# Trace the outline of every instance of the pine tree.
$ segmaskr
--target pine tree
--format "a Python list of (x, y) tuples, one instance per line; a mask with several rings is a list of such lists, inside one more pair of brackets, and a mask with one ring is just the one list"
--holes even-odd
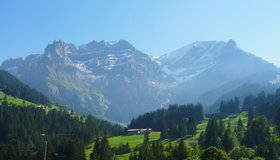
[(187, 158), (188, 155), (186, 147), (183, 140), (181, 140), (177, 148), (175, 149), (173, 154), (175, 159), (178, 160), (182, 160), (186, 158)]
[(101, 150), (100, 154), (101, 156), (100, 155), (101, 160), (112, 160), (112, 158), (111, 147), (110, 147), (108, 139), (105, 137), (103, 137), (101, 141), (101, 145), (99, 146), (101, 146)]
[(127, 153), (131, 152), (131, 149), (128, 142), (127, 142), (125, 146), (125, 152)]
[(149, 138), (149, 132), (148, 131), (144, 133), (144, 144), (148, 144)]
[(217, 121), (213, 119), (210, 119), (208, 122), (208, 124), (206, 128), (205, 139), (205, 144), (204, 148), (210, 147), (211, 146), (221, 147), (221, 139), (219, 138), (217, 133), (218, 131)]
[(73, 140), (71, 140), (68, 145), (66, 151), (66, 159), (69, 160), (85, 160), (84, 146), (83, 145), (81, 141), (77, 139)]
[(92, 153), (90, 155), (90, 160), (101, 160), (101, 155), (100, 157), (101, 150), (100, 141), (98, 137), (97, 137), (94, 142), (94, 145)]
[(188, 122), (187, 125), (189, 126), (187, 128), (188, 134), (193, 135), (195, 135), (196, 131), (196, 125), (194, 117), (191, 117)]
[(55, 155), (54, 148), (51, 141), (49, 141), (47, 145), (48, 145), (47, 150), (47, 160), (51, 160), (55, 159)]
[(200, 134), (198, 141), (198, 143), (201, 147), (205, 148), (206, 144), (206, 135), (205, 131), (202, 131)]
[(166, 139), (168, 136), (167, 125), (165, 120), (163, 119), (161, 122), (160, 135), (160, 139)]
[(240, 143), (242, 141), (245, 135), (245, 128), (242, 121), (240, 117), (239, 116), (238, 124), (236, 129), (236, 133), (239, 141)]
[(146, 144), (143, 144), (140, 149), (138, 158), (142, 160), (156, 160), (155, 156), (153, 152), (155, 152), (151, 149), (150, 145)]
[(185, 120), (184, 118), (179, 126), (180, 137), (184, 137), (188, 132), (189, 127), (188, 129), (189, 122), (188, 119), (185, 118)]
[(254, 147), (255, 146), (263, 143), (267, 143), (267, 142), (269, 139), (270, 138), (269, 125), (268, 121), (265, 116), (256, 116), (252, 121), (250, 125), (247, 129), (247, 131), (245, 134), (245, 136), (244, 141), (246, 145), (250, 147)]
[(164, 147), (162, 143), (160, 142), (155, 142), (157, 143), (153, 143), (152, 146), (152, 150), (155, 158), (158, 159), (165, 159), (165, 157), (163, 153), (164, 151)]
[(226, 152), (228, 153), (234, 149), (234, 148), (238, 146), (238, 142), (236, 134), (232, 131), (230, 127), (228, 127), (227, 130), (226, 130), (222, 140), (222, 144)]
[(250, 126), (254, 116), (254, 108), (252, 107), (250, 107), (248, 113), (248, 120), (247, 127)]
[(225, 125), (223, 119), (220, 119), (219, 122), (218, 131), (218, 135), (219, 137), (223, 137), (226, 129), (225, 130)]
[(234, 102), (234, 107), (233, 112), (235, 113), (239, 111), (239, 101), (238, 97), (235, 97)]

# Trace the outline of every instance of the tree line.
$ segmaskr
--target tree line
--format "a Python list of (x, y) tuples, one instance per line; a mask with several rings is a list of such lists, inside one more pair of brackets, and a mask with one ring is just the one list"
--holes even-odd
[(234, 113), (238, 113), (240, 110), (240, 103), (238, 97), (233, 98), (235, 99), (230, 99), (226, 101), (224, 101), (222, 100), (220, 104), (220, 111), (221, 117), (225, 117), (229, 115)]
[(204, 113), (203, 108), (201, 104), (195, 104), (179, 105), (175, 104), (169, 106), (168, 109), (158, 109), (157, 111), (146, 113), (132, 120), (130, 124), (129, 123), (128, 128), (151, 128), (155, 131), (160, 131), (161, 133), (161, 137), (162, 139), (169, 138), (177, 138), (182, 137), (188, 134), (193, 136), (196, 132), (196, 124), (200, 122), (204, 119)]
[(277, 111), (279, 110), (280, 102), (280, 89), (277, 89), (275, 93), (269, 94), (267, 94), (264, 92), (259, 93), (257, 96), (251, 96), (253, 95), (247, 96), (245, 97), (243, 105), (242, 110), (245, 111), (253, 110), (254, 114), (259, 115), (265, 115), (268, 119), (269, 120), (273, 120), (274, 117), (278, 116)]

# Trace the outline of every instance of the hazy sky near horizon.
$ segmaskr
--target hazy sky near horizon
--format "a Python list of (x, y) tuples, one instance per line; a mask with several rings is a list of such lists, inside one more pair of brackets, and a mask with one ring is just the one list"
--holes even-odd
[(280, 67), (280, 0), (270, 0), (266, 1), (260, 0), (157, 0), (84, 0), (78, 1), (70, 0), (2, 0), (0, 3), (0, 63), (9, 58), (24, 57), (30, 54), (39, 53), (43, 53), (45, 46), (55, 40), (61, 40), (79, 45), (84, 44), (93, 40), (101, 40), (110, 41), (123, 39), (128, 41), (142, 52), (153, 55), (158, 55), (169, 52), (196, 41), (206, 41), (210, 40), (227, 41), (231, 39), (235, 40), (240, 48), (261, 57), (266, 60), (275, 64)]

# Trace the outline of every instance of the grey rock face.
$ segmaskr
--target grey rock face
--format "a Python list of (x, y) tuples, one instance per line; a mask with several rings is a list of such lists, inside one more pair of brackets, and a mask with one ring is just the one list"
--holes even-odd
[(158, 108), (164, 102), (168, 99), (168, 96), (162, 92), (173, 79), (161, 70), (160, 66), (153, 60), (151, 56), (146, 55), (135, 49), (132, 45), (122, 40), (117, 42), (106, 42), (102, 41), (98, 42), (94, 41), (82, 46), (77, 46), (60, 41), (55, 41), (46, 47), (44, 54), (40, 55), (31, 55), (24, 59), (7, 60), (2, 64), (1, 68), (10, 72), (26, 83), (46, 94), (53, 102), (57, 102), (77, 111), (86, 114), (94, 114), (102, 117), (105, 116), (118, 121), (128, 121), (134, 116), (140, 113)]

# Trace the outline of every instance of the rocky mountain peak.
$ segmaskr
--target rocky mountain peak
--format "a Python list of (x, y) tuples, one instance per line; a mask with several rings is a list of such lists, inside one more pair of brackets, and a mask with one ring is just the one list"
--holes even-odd
[(55, 41), (51, 44), (48, 45), (45, 50), (45, 54), (47, 54), (49, 56), (58, 56), (62, 57), (66, 55), (70, 52), (69, 49), (69, 45), (64, 42), (60, 40), (59, 41)]
[(117, 47), (131, 49), (135, 49), (128, 41), (124, 40), (120, 40), (112, 46)]
[(106, 48), (107, 49), (111, 48), (112, 49), (135, 49), (130, 43), (124, 40), (114, 41), (109, 41), (107, 42), (103, 40), (98, 42), (96, 41), (92, 41), (82, 47), (83, 48), (89, 50), (98, 50)]
[(227, 43), (228, 48), (229, 47), (233, 47), (231, 48), (237, 47), (236, 42), (234, 40), (230, 39)]
[(70, 57), (71, 53), (76, 52), (78, 51), (78, 47), (72, 44), (66, 43), (63, 41), (59, 40), (57, 41), (53, 41), (53, 43), (46, 46), (43, 56), (44, 61), (45, 60), (49, 60), (55, 62), (65, 62), (70, 63), (71, 59)]

